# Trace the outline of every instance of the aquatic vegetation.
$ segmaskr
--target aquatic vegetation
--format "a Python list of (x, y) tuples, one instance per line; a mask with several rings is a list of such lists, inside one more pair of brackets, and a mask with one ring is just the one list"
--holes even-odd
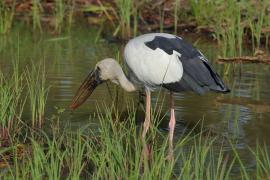
[(41, 20), (41, 15), (42, 7), (39, 0), (32, 0), (32, 3), (33, 5), (31, 9), (32, 21), (33, 29), (35, 30), (39, 30), (40, 32), (42, 31)]
[(177, 30), (179, 18), (179, 16), (180, 16), (182, 15), (178, 12), (180, 11), (181, 13), (180, 4), (180, 0), (175, 0), (174, 5), (174, 33), (177, 34)]
[(124, 37), (131, 37), (131, 17), (132, 13), (133, 1), (129, 0), (117, 0), (116, 3), (117, 7), (117, 11), (115, 12), (119, 12), (118, 17), (119, 27), (117, 29), (119, 28), (121, 31), (121, 36)]
[(17, 108), (19, 101), (18, 95), (13, 88), (12, 83), (8, 83), (8, 80), (5, 79), (2, 73), (0, 75), (0, 85), (1, 83), (0, 92), (0, 115), (1, 125), (0, 129), (1, 139), (7, 139), (8, 137), (13, 124), (16, 118), (17, 112), (16, 108)]
[(265, 25), (267, 26), (266, 22), (270, 20), (266, 18), (266, 11), (267, 5), (269, 5), (268, 1), (263, 1), (261, 7), (260, 11), (257, 11), (257, 8), (252, 8), (250, 7), (246, 10), (248, 10), (248, 15), (251, 17), (248, 17), (248, 21), (251, 32), (253, 49), (258, 48), (261, 46), (262, 32), (262, 30)]
[[(64, 29), (70, 30), (71, 26), (73, 22), (74, 13), (75, 5), (75, 1), (73, 0), (64, 1), (62, 0), (57, 0), (53, 2), (53, 6), (52, 8), (50, 4), (45, 6), (43, 5), (47, 3), (41, 3), (41, 1), (39, 0), (32, 0), (31, 5), (32, 3), (29, 13), (30, 14), (32, 18), (32, 22), (33, 30), (42, 32), (42, 30), (46, 28), (52, 30), (53, 28), (54, 32), (58, 33), (62, 32), (64, 27), (68, 27)], [(48, 14), (48, 10), (51, 14), (49, 15), (45, 13), (47, 12)]]
[(159, 32), (164, 32), (164, 20), (165, 12), (163, 6), (159, 7), (159, 20), (160, 18), (159, 27)]
[(15, 10), (14, 12), (15, 3), (13, 3), (11, 7), (7, 7), (3, 1), (1, 1), (0, 4), (0, 34), (4, 34), (6, 33), (10, 30), (13, 23), (14, 16)]
[[(98, 112), (90, 116), (91, 123), (82, 125), (75, 124), (76, 128), (63, 128), (70, 120), (70, 112), (64, 110), (69, 97), (62, 98), (56, 105), (47, 103), (48, 89), (46, 83), (46, 71), (57, 68), (57, 75), (64, 75), (66, 79), (60, 79), (56, 76), (48, 76), (54, 83), (59, 80), (65, 88), (53, 87), (53, 98), (61, 96), (65, 93), (71, 93), (71, 83), (77, 83), (70, 74), (78, 58), (94, 61), (105, 55), (111, 55), (116, 51), (111, 44), (107, 47), (107, 43), (102, 36), (106, 32), (112, 32), (110, 28), (114, 29), (115, 35), (126, 37), (136, 35), (140, 27), (153, 25), (149, 19), (161, 19), (151, 31), (168, 31), (165, 27), (167, 15), (172, 17), (169, 31), (173, 30), (177, 33), (181, 33), (180, 29), (181, 25), (191, 20), (196, 22), (198, 26), (214, 27), (209, 37), (215, 37), (220, 48), (209, 48), (213, 55), (208, 59), (213, 59), (217, 56), (216, 49), (220, 49), (220, 55), (225, 57), (240, 56), (245, 55), (243, 45), (252, 41), (254, 48), (261, 47), (264, 42), (265, 35), (262, 31), (270, 24), (266, 16), (270, 14), (267, 9), (269, 2), (265, 1), (255, 10), (249, 2), (228, 0), (210, 1), (194, 0), (192, 10), (189, 6), (180, 4), (181, 0), (174, 0), (175, 5), (170, 11), (162, 6), (144, 10), (144, 3), (151, 4), (151, 1), (141, 1), (140, 3), (116, 1), (119, 5), (111, 6), (103, 1), (85, 11), (83, 7), (78, 11), (102, 14), (99, 18), (101, 22), (95, 31), (98, 35), (94, 33), (85, 34), (80, 31), (72, 31), (77, 39), (83, 42), (83, 46), (73, 41), (73, 34), (49, 37), (45, 42), (38, 38), (39, 43), (32, 46), (31, 42), (36, 40), (24, 34), (23, 30), (19, 30), (19, 37), (24, 39), (18, 43), (18, 37), (8, 39), (8, 42), (0, 44), (1, 48), (0, 97), (0, 179), (43, 179), (57, 179), (61, 178), (74, 179), (199, 179), (269, 179), (270, 175), (269, 144), (253, 141), (250, 148), (245, 142), (239, 146), (237, 142), (242, 130), (243, 108), (248, 112), (244, 119), (246, 135), (262, 136), (251, 134), (247, 129), (254, 125), (258, 128), (256, 122), (249, 122), (249, 116), (255, 116), (264, 120), (264, 114), (258, 113), (254, 114), (247, 104), (249, 100), (239, 104), (229, 103), (222, 104), (221, 110), (209, 109), (214, 115), (205, 120), (213, 121), (213, 117), (222, 117), (217, 124), (213, 123), (215, 131), (220, 124), (231, 130), (220, 133), (213, 133), (197, 125), (191, 130), (189, 125), (181, 124), (183, 119), (191, 120), (186, 117), (195, 112), (183, 110), (183, 105), (188, 104), (196, 107), (197, 102), (202, 107), (206, 105), (192, 99), (185, 102), (185, 97), (180, 94), (177, 100), (181, 106), (177, 107), (180, 115), (178, 125), (185, 128), (175, 141), (175, 161), (169, 163), (165, 159), (168, 141), (164, 127), (160, 128), (160, 119), (168, 119), (166, 112), (162, 111), (162, 106), (166, 106), (162, 91), (152, 110), (152, 116), (155, 123), (148, 135), (147, 141), (152, 150), (150, 160), (141, 161), (142, 144), (140, 135), (142, 127), (135, 119), (137, 109), (133, 102), (124, 103), (128, 96), (122, 94), (121, 90), (113, 86), (112, 107), (97, 106)], [(268, 71), (267, 67), (256, 66), (254, 71), (253, 64), (251, 69), (245, 69), (245, 74), (231, 85), (231, 98), (251, 95), (247, 99), (256, 99), (256, 103), (265, 98), (268, 91), (267, 79), (263, 79)], [(65, 0), (59, 0), (53, 6), (52, 22), (56, 21), (58, 25), (51, 28), (57, 33), (65, 31), (66, 24), (69, 31), (78, 10), (75, 0), (68, 0), (68, 6)], [(34, 29), (45, 32), (43, 20), (43, 8), (38, 0), (33, 6), (30, 12)], [(1, 32), (7, 32), (14, 26), (14, 9), (8, 9), (7, 16), (0, 16), (0, 24)], [(46, 69), (43, 63), (36, 62), (28, 63), (20, 59), (16, 61), (13, 56), (7, 54), (15, 51), (16, 45), (20, 45), (20, 51), (24, 53), (16, 56), (23, 56), (39, 59), (41, 55), (47, 61)], [(233, 79), (230, 73), (231, 67), (218, 66), (220, 73), (227, 72), (229, 81)], [(8, 20), (9, 16), (12, 20), (9, 25), (3, 25), (4, 19)], [(121, 52), (117, 52), (116, 59), (121, 63)], [(128, 113), (124, 118), (121, 110), (127, 108)], [(91, 45), (87, 41), (95, 41), (100, 44)], [(83, 53), (87, 46), (87, 58)], [(10, 59), (14, 61), (13, 65), (8, 64)], [(80, 66), (78, 70), (85, 71), (84, 67)], [(221, 111), (223, 116), (214, 116)], [(18, 62), (23, 64), (20, 70)], [(90, 63), (80, 60), (80, 63)], [(76, 78), (82, 74), (75, 74)], [(24, 69), (25, 64), (30, 66)], [(55, 107), (54, 112), (49, 110)], [(202, 11), (204, 7), (208, 11)], [(262, 84), (262, 78), (266, 83)], [(13, 139), (8, 142), (9, 137)]]
[[(269, 22), (269, 18), (267, 15), (267, 10), (266, 10), (269, 5), (269, 1), (264, 1), (255, 3), (243, 1), (238, 1), (236, 2), (232, 0), (226, 1), (211, 1), (192, 0), (191, 3), (191, 11), (194, 17), (198, 27), (206, 25), (205, 26), (209, 27), (209, 31), (211, 32), (211, 27), (213, 27), (213, 35), (217, 40), (221, 48), (221, 56), (226, 57), (231, 57), (242, 56), (243, 50), (243, 43), (249, 43), (248, 38), (251, 37), (253, 49), (260, 47), (262, 43), (263, 29), (267, 27), (267, 22)], [(226, 73), (228, 73), (231, 66), (227, 64)], [(265, 44), (267, 44), (268, 38), (267, 34), (263, 36), (267, 39), (266, 40)]]
[[(196, 21), (199, 25), (209, 25), (213, 23), (214, 22), (211, 22), (216, 14), (217, 8), (223, 3), (214, 0), (206, 0), (208, 1), (200, 0), (191, 0), (190, 2), (191, 12)], [(222, 2), (224, 3), (226, 2)]]
[(17, 126), (21, 121), (21, 117), (24, 105), (24, 100), (22, 97), (22, 92), (23, 88), (22, 81), (23, 75), (19, 75), (18, 65), (18, 61), (13, 64), (13, 73), (11, 77), (9, 78), (5, 77), (2, 71), (0, 71), (0, 125), (0, 141), (3, 143), (7, 142), (9, 138), (13, 136), (13, 134), (11, 134), (11, 131), (15, 132)]
[(44, 122), (45, 117), (44, 116), (45, 110), (45, 106), (48, 93), (48, 88), (46, 88), (45, 83), (46, 77), (44, 64), (41, 63), (37, 65), (32, 64), (32, 65), (31, 69), (28, 68), (26, 72), (26, 78), (29, 96), (30, 104), (30, 108), (32, 123), (32, 127), (37, 127), (41, 128)]
[(269, 178), (270, 176), (270, 164), (269, 149), (267, 145), (265, 144), (261, 145), (257, 142), (256, 148), (254, 149), (250, 148), (250, 150), (256, 159), (256, 178), (259, 179)]
[(191, 147), (186, 150), (183, 148), (180, 149), (181, 153), (180, 154), (180, 161), (182, 165), (180, 168), (180, 178), (183, 179), (230, 179), (233, 166), (234, 166), (235, 160), (233, 159), (229, 160), (228, 155), (224, 150), (222, 146), (217, 150), (214, 150), (217, 139), (210, 137), (206, 137), (206, 141), (202, 139), (203, 134), (199, 132), (198, 137), (193, 137), (194, 139), (191, 138)]
[[(113, 36), (119, 36), (126, 38), (136, 36), (138, 30), (149, 31), (164, 31), (164, 24), (168, 28), (176, 33), (179, 26), (186, 26), (199, 31), (203, 29), (207, 32), (211, 33), (219, 42), (226, 41), (226, 37), (222, 37), (222, 34), (227, 32), (227, 30), (232, 31), (237, 37), (237, 47), (239, 48), (245, 38), (252, 37), (253, 46), (259, 47), (263, 43), (268, 44), (269, 31), (267, 28), (269, 25), (269, 2), (266, 0), (258, 2), (248, 1), (218, 0), (220, 1), (210, 0), (205, 1), (201, 0), (192, 0), (187, 2), (183, 2), (179, 0), (172, 0), (164, 2), (144, 1), (137, 2), (129, 0), (99, 1), (88, 3), (82, 0), (81, 4), (73, 0), (57, 0), (52, 3), (46, 2), (42, 3), (38, 0), (31, 0), (31, 3), (22, 2), (16, 3), (23, 5), (10, 8), (6, 8), (4, 1), (1, 5), (1, 19), (0, 27), (2, 32), (6, 31), (10, 28), (13, 21), (14, 13), (24, 7), (29, 7), (27, 12), (31, 15), (32, 21), (33, 29), (41, 31), (47, 26), (56, 33), (59, 33), (66, 29), (70, 30), (72, 23), (76, 20), (81, 19), (80, 15), (85, 14), (88, 22), (100, 26), (100, 32), (109, 32), (113, 31)], [(238, 14), (240, 18), (239, 25), (231, 26), (236, 21)], [(79, 15), (80, 19), (75, 17)], [(108, 28), (104, 28), (105, 24)], [(265, 41), (261, 40), (265, 37)]]
[[(90, 134), (86, 134), (89, 130), (87, 126), (72, 133), (67, 131), (54, 133), (50, 136), (40, 131), (36, 132), (29, 137), (30, 143), (24, 145), (29, 147), (24, 149), (23, 157), (17, 157), (18, 153), (14, 153), (13, 166), (7, 166), (7, 172), (1, 175), (7, 177), (23, 177), (27, 179), (37, 177), (41, 178), (46, 177), (56, 179), (61, 177), (72, 178), (111, 179), (116, 179), (120, 177), (124, 179), (134, 178), (153, 179), (170, 179), (174, 178), (187, 179), (230, 179), (235, 176), (235, 168), (239, 165), (239, 178), (247, 178), (252, 177), (253, 173), (246, 170), (246, 166), (239, 153), (235, 145), (228, 139), (212, 135), (202, 128), (197, 134), (193, 130), (182, 135), (175, 145), (175, 161), (168, 162), (165, 158), (167, 147), (167, 139), (162, 132), (158, 131), (158, 124), (154, 125), (149, 135), (149, 146), (152, 146), (151, 158), (148, 160), (141, 161), (141, 146), (140, 129), (135, 123), (135, 112), (131, 111), (124, 121), (115, 118), (112, 109), (105, 107), (106, 114), (97, 113), (100, 123), (98, 131), (90, 131)], [(258, 146), (254, 150), (250, 148), (250, 152), (255, 159), (257, 164), (255, 173), (256, 177), (269, 177), (269, 153), (266, 146)], [(231, 152), (223, 146), (226, 142), (231, 144)], [(5, 153), (1, 151), (1, 156)]]
[(67, 20), (67, 26), (69, 32), (71, 30), (74, 19), (75, 5), (75, 0), (70, 0), (68, 4), (67, 11), (67, 18), (66, 22)]
[[(216, 24), (216, 25), (214, 29), (215, 38), (217, 39), (218, 43), (221, 48), (221, 54), (219, 54), (223, 57), (231, 57), (242, 56), (243, 46), (244, 31), (245, 27), (242, 21), (241, 3), (234, 4), (236, 3), (232, 0), (229, 0), (225, 5), (226, 11), (218, 13), (216, 20), (215, 18)], [(231, 65), (226, 63), (225, 74), (228, 75), (231, 67)]]
[(54, 26), (54, 30), (59, 33), (61, 32), (63, 26), (64, 26), (65, 10), (65, 5), (63, 1), (64, 0), (56, 0), (55, 3), (55, 7), (54, 16), (55, 20), (53, 21), (55, 21)]

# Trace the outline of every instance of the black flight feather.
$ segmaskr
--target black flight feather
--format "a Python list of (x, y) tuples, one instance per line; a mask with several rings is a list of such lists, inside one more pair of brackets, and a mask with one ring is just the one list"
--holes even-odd
[(146, 42), (145, 41), (145, 45), (153, 50), (158, 48), (162, 50), (167, 54), (172, 55), (174, 50), (182, 56), (178, 57), (182, 64), (183, 68), (183, 75), (180, 81), (176, 82), (159, 84), (169, 90), (177, 92), (182, 91), (193, 91), (199, 94), (202, 94), (210, 90), (212, 91), (221, 92), (225, 93), (230, 91), (224, 84), (219, 75), (215, 72), (202, 53), (196, 49), (190, 44), (186, 42), (182, 39), (176, 36), (173, 38), (169, 38), (160, 36), (156, 36), (153, 40)]

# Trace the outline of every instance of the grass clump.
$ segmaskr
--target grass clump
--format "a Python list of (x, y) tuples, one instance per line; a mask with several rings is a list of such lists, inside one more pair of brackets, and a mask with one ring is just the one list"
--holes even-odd
[(131, 35), (131, 22), (132, 6), (132, 1), (130, 0), (117, 0), (117, 6), (119, 10), (119, 19), (122, 35), (122, 37), (130, 37)]
[(22, 96), (23, 85), (22, 84), (22, 76), (19, 75), (18, 69), (18, 65), (14, 64), (13, 68), (14, 72), (11, 78), (6, 78), (2, 72), (0, 70), (0, 136), (1, 136), (0, 140), (3, 144), (8, 141), (8, 139), (12, 136), (11, 131), (15, 131), (18, 123), (20, 123), (21, 119), (22, 111), (23, 111), (24, 103)]
[(65, 5), (63, 1), (64, 0), (56, 0), (55, 3), (55, 8), (54, 15), (55, 21), (54, 30), (58, 33), (60, 33), (62, 30), (63, 24), (64, 26), (65, 10)]
[(31, 9), (32, 21), (33, 29), (35, 30), (39, 30), (40, 32), (42, 31), (41, 18), (42, 7), (40, 1), (41, 0), (32, 0), (33, 7), (32, 5)]
[(45, 83), (46, 78), (45, 69), (45, 65), (41, 63), (38, 65), (34, 65), (33, 63), (31, 69), (27, 69), (26, 74), (26, 80), (28, 89), (30, 104), (30, 108), (32, 124), (32, 127), (37, 127), (41, 128), (44, 123), (45, 115), (45, 106), (47, 98), (48, 92), (48, 88), (46, 88)]
[(5, 2), (1, 1), (0, 4), (0, 34), (4, 34), (8, 32), (10, 29), (12, 25), (14, 17), (14, 13), (15, 3), (13, 3), (11, 7), (7, 7), (9, 6), (5, 5)]
[(133, 1), (129, 0), (117, 0), (116, 2), (116, 6), (117, 8), (116, 12), (118, 12), (118, 16), (117, 16), (119, 24), (120, 25), (116, 28), (116, 32), (115, 32), (116, 34), (119, 28), (121, 32), (121, 36), (124, 38), (125, 37), (131, 37), (131, 18), (133, 11), (132, 13), (133, 7)]
[[(248, 18), (248, 22), (251, 32), (253, 49), (258, 48), (260, 48), (263, 35), (263, 28), (269, 26), (269, 20), (267, 16), (266, 15), (267, 8), (270, 4), (269, 1), (264, 0), (260, 3), (260, 7), (256, 7), (254, 8), (250, 6), (248, 6), (247, 10)], [(267, 39), (266, 42), (267, 44)]]
[[(64, 132), (53, 131), (48, 134), (42, 131), (37, 131), (27, 138), (23, 156), (19, 158), (18, 154), (14, 150), (13, 166), (7, 166), (8, 171), (3, 175), (7, 178), (12, 177), (22, 177), (25, 179), (38, 178), (59, 179), (63, 178), (74, 179), (79, 179), (83, 178), (90, 179), (168, 179), (230, 179), (236, 176), (235, 172), (239, 172), (236, 177), (247, 179), (254, 177), (267, 179), (269, 176), (269, 153), (266, 146), (257, 146), (254, 150), (250, 148), (251, 155), (254, 159), (256, 163), (256, 171), (248, 171), (244, 162), (241, 158), (238, 150), (233, 143), (228, 143), (230, 140), (213, 135), (202, 128), (198, 133), (191, 131), (183, 134), (175, 143), (175, 149), (174, 151), (175, 161), (168, 161), (165, 159), (167, 152), (167, 135), (158, 130), (158, 123), (153, 125), (148, 135), (148, 143), (151, 148), (151, 154), (149, 159), (142, 160), (142, 155), (141, 128), (135, 122), (135, 112), (131, 111), (123, 121), (119, 119), (120, 115), (112, 115), (113, 109), (105, 108), (105, 114), (98, 113), (97, 117), (100, 121), (99, 128), (94, 130), (89, 129), (92, 125), (90, 124), (81, 129), (72, 132), (67, 128)], [(5, 152), (0, 150), (0, 155), (3, 156)], [(228, 147), (223, 146), (227, 141)]]
[(73, 20), (75, 5), (74, 0), (70, 0), (66, 1), (62, 0), (55, 0), (53, 3), (52, 13), (49, 16), (44, 13), (46, 11), (42, 5), (40, 0), (32, 0), (31, 14), (32, 18), (33, 29), (35, 30), (39, 30), (41, 32), (43, 28), (44, 22), (47, 22), (46, 25), (49, 25), (49, 28), (52, 28), (55, 33), (61, 33), (66, 25), (67, 25), (67, 30), (70, 30)]
[(210, 21), (214, 20), (208, 17), (214, 17), (215, 15), (216, 8), (217, 8), (220, 2), (218, 2), (214, 0), (206, 0), (208, 1), (202, 0), (191, 0), (190, 2), (190, 6), (192, 15), (195, 19), (196, 22), (200, 25), (211, 25), (213, 22)]

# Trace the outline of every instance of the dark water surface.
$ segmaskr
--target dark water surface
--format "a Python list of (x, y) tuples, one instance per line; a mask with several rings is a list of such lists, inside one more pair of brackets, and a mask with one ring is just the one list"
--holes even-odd
[[(175, 131), (175, 139), (182, 135), (184, 130), (192, 129), (198, 122), (203, 123), (205, 128), (209, 128), (215, 133), (219, 135), (230, 136), (237, 140), (237, 149), (241, 150), (247, 149), (248, 146), (254, 146), (257, 140), (270, 144), (270, 66), (253, 64), (251, 65), (242, 65), (241, 77), (239, 71), (239, 66), (235, 69), (236, 75), (224, 76), (224, 65), (215, 64), (214, 61), (218, 56), (220, 48), (200, 38), (194, 38), (187, 36), (183, 38), (191, 42), (205, 54), (230, 88), (232, 93), (226, 95), (222, 94), (210, 93), (200, 96), (190, 93), (181, 93), (175, 94), (176, 113), (177, 123)], [(50, 118), (56, 111), (56, 107), (67, 109), (75, 92), (82, 81), (87, 74), (94, 66), (96, 62), (104, 58), (109, 57), (117, 58), (122, 55), (123, 44), (119, 43), (110, 43), (104, 39), (100, 39), (95, 43), (97, 31), (89, 28), (77, 28), (68, 34), (58, 36), (34, 34), (23, 28), (13, 32), (7, 37), (0, 37), (0, 68), (8, 72), (10, 68), (12, 59), (17, 58), (19, 50), (20, 67), (24, 69), (32, 62), (36, 63), (41, 60), (45, 60), (47, 75), (47, 84), (50, 88), (49, 94), (46, 107), (46, 117)], [(93, 129), (96, 129), (99, 125), (98, 119), (92, 118), (97, 111), (96, 104), (103, 106), (105, 103), (109, 108), (112, 104), (112, 100), (116, 95), (116, 86), (110, 83), (99, 86), (86, 103), (72, 113), (68, 109), (64, 112), (61, 118), (61, 123), (66, 124), (70, 124), (74, 129), (79, 128), (90, 122), (93, 124)], [(160, 130), (166, 130), (166, 125), (169, 118), (167, 97), (168, 93), (163, 90), (159, 93), (155, 93), (152, 100), (153, 104), (157, 103), (158, 107), (162, 107), (162, 114), (166, 114)], [(126, 112), (126, 103), (134, 102), (136, 107), (138, 99), (138, 93), (126, 93), (119, 89), (118, 92), (119, 97), (117, 102), (120, 111)], [(251, 167), (255, 166), (253, 160), (243, 153), (243, 157)], [(143, 116), (139, 116), (138, 121), (144, 121)], [(140, 114), (143, 114), (142, 109)]]

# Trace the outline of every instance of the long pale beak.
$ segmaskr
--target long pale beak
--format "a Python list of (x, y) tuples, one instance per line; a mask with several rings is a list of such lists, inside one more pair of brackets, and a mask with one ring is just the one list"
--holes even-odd
[(103, 82), (100, 78), (98, 69), (95, 70), (90, 72), (81, 85), (77, 91), (74, 97), (73, 98), (72, 102), (70, 106), (71, 109), (74, 110), (84, 103), (87, 99), (92, 93), (97, 86)]

